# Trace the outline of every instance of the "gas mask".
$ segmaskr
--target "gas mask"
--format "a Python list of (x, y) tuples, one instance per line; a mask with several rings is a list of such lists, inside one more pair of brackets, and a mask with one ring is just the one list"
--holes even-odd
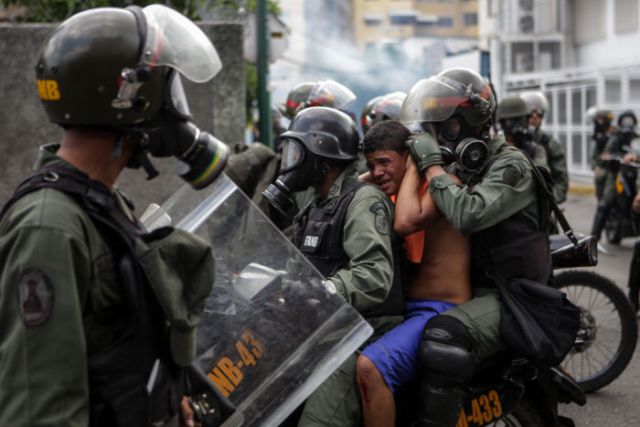
[(295, 215), (295, 201), (292, 193), (303, 191), (312, 186), (319, 184), (328, 170), (328, 164), (324, 162), (304, 148), (304, 144), (299, 140), (290, 137), (291, 132), (284, 132), (282, 139), (282, 156), (280, 172), (275, 182), (268, 186), (263, 195), (276, 210), (290, 219)]
[(489, 156), (489, 150), (486, 142), (480, 139), (472, 137), (465, 137), (465, 135), (470, 135), (477, 134), (477, 129), (467, 125), (466, 122), (457, 116), (451, 118), (442, 122), (432, 123), (429, 131), (434, 130), (438, 137), (437, 139), (443, 156), (443, 160), (446, 165), (456, 163), (464, 172), (474, 172), (480, 170), (486, 163)]
[(196, 189), (204, 188), (214, 180), (223, 171), (228, 155), (228, 149), (226, 145), (208, 133), (200, 130), (191, 120), (191, 115), (179, 74), (173, 70), (169, 69), (166, 79), (166, 84), (163, 96), (164, 104), (158, 113), (153, 117), (149, 126), (142, 129), (134, 129), (131, 134), (141, 143), (132, 163), (128, 166), (135, 167), (143, 166), (150, 179), (156, 176), (157, 172), (146, 155), (148, 153), (155, 157), (176, 157), (178, 161), (176, 171), (178, 175)]
[(116, 98), (110, 103), (114, 109), (127, 110), (143, 110), (150, 105), (144, 94), (144, 84), (150, 84), (152, 73), (162, 72), (162, 94), (160, 108), (149, 118), (139, 124), (135, 124), (124, 129), (124, 133), (140, 145), (129, 167), (144, 167), (149, 180), (159, 174), (147, 156), (147, 152), (156, 157), (174, 157), (178, 159), (177, 174), (195, 189), (203, 188), (213, 181), (223, 170), (228, 156), (228, 147), (208, 133), (201, 130), (193, 123), (180, 75), (194, 82), (204, 82), (213, 77), (221, 67), (215, 48), (201, 31), (186, 18), (164, 7), (155, 5), (142, 9), (135, 7), (127, 8), (135, 15), (141, 37), (144, 42), (140, 64), (134, 69), (128, 68), (122, 69), (120, 86)]
[(635, 135), (635, 130), (636, 122), (634, 118), (628, 115), (624, 115), (619, 120), (619, 126), (620, 132), (624, 138), (630, 139), (632, 135)]

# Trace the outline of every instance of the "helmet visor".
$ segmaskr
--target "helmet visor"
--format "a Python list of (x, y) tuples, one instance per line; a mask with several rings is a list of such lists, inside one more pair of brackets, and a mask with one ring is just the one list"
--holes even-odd
[(188, 103), (186, 95), (184, 91), (180, 76), (178, 73), (173, 73), (169, 86), (169, 96), (171, 108), (181, 117), (186, 119), (191, 118), (191, 114)]
[(218, 54), (208, 37), (189, 19), (177, 12), (165, 6), (159, 5), (151, 5), (142, 9), (147, 21), (147, 34), (141, 62), (151, 66), (167, 66), (176, 70), (189, 80), (198, 83), (207, 81), (216, 75), (222, 67)]
[(460, 104), (467, 102), (470, 98), (457, 85), (437, 77), (433, 77), (428, 79), (423, 79), (419, 81), (413, 86), (403, 104), (400, 114), (400, 122), (410, 129), (418, 129), (423, 122), (440, 122), (446, 120), (452, 116)]
[(318, 83), (309, 93), (307, 103), (309, 107), (316, 106), (324, 106), (339, 109), (344, 109), (345, 107), (356, 99), (356, 95), (349, 89), (345, 86), (332, 80), (326, 80)]
[(304, 150), (300, 142), (292, 138), (288, 137), (284, 137), (281, 144), (282, 150), (282, 156), (280, 172), (284, 172), (292, 169), (299, 165), (304, 159)]

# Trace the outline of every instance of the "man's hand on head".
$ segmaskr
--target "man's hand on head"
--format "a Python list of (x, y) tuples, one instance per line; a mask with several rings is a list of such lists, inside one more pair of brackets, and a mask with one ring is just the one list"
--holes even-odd
[(422, 174), (430, 167), (443, 165), (442, 153), (436, 139), (431, 134), (425, 133), (426, 134), (412, 135), (405, 143), (409, 152), (421, 174)]

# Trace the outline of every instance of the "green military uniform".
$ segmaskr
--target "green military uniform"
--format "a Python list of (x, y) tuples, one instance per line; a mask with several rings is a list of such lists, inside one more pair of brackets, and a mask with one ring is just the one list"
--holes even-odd
[(608, 134), (598, 133), (591, 136), (595, 143), (591, 159), (591, 166), (594, 173), (594, 183), (596, 191), (596, 197), (598, 201), (602, 199), (604, 192), (605, 185), (607, 177), (606, 169), (606, 162), (601, 159), (600, 157), (603, 153), (609, 139)]
[(535, 165), (541, 166), (546, 168), (549, 169), (549, 165), (546, 152), (542, 146), (536, 144), (536, 145), (533, 146), (533, 156), (531, 156), (533, 161)]
[[(365, 311), (383, 303), (392, 286), (394, 268), (391, 236), (392, 206), (388, 198), (378, 189), (368, 184), (356, 190), (353, 198), (348, 206), (343, 229), (343, 247), (350, 259), (348, 268), (341, 269), (329, 278), (335, 285), (338, 292), (358, 311)], [(353, 355), (337, 370), (307, 400), (299, 425), (304, 426), (351, 426), (360, 424), (361, 416), (359, 392), (355, 377), (355, 363), (358, 355)], [(355, 165), (351, 165), (337, 178), (327, 198), (322, 200), (316, 197), (312, 202), (322, 206), (339, 196), (344, 183), (348, 180), (357, 180)], [(401, 321), (401, 316), (385, 316), (369, 319), (375, 331), (375, 336), (379, 336)]]
[[(87, 426), (89, 422), (89, 379), (88, 354), (104, 348), (118, 339), (124, 327), (123, 293), (115, 263), (117, 255), (79, 203), (69, 195), (52, 188), (44, 188), (27, 194), (17, 200), (7, 212), (0, 223), (0, 257), (3, 267), (0, 277), (0, 379), (0, 426)], [(188, 285), (193, 289), (200, 287), (199, 301), (189, 300), (189, 290), (182, 295), (181, 277), (174, 277), (175, 269), (167, 269), (162, 260), (167, 254), (159, 247), (151, 248), (140, 241), (135, 254), (146, 273), (148, 268), (161, 277), (147, 277), (171, 325), (171, 332), (180, 327), (195, 339), (194, 326), (175, 313), (185, 302), (193, 304), (193, 310), (200, 311), (213, 283), (213, 264), (210, 249), (206, 243), (186, 237), (188, 245), (198, 245), (208, 256), (197, 258), (196, 265), (204, 260), (205, 265), (184, 266), (189, 270), (198, 271), (195, 276), (182, 276), (194, 280)], [(71, 165), (43, 149), (39, 166), (57, 165), (73, 169)], [(187, 364), (192, 354), (185, 341), (180, 363)], [(131, 215), (121, 197), (117, 197), (122, 212)], [(172, 341), (172, 353), (175, 360), (179, 350)], [(174, 229), (174, 235), (188, 234)]]
[[(616, 186), (616, 181), (618, 173), (620, 170), (620, 162), (608, 161), (605, 164), (605, 178), (603, 179), (604, 183), (602, 191), (602, 202), (608, 204), (613, 203), (617, 193)], [(615, 156), (621, 157), (626, 153), (623, 147), (624, 144), (618, 133), (615, 133), (608, 141), (602, 153), (602, 154), (606, 153)]]
[(538, 128), (533, 134), (533, 138), (535, 142), (544, 148), (547, 161), (547, 165), (553, 180), (553, 191), (555, 199), (557, 203), (562, 203), (566, 201), (569, 183), (567, 165), (564, 150), (555, 139)]
[[(437, 176), (430, 181), (429, 189), (437, 206), (453, 227), (465, 234), (471, 235), (495, 225), (522, 211), (526, 218), (538, 225), (538, 213), (536, 184), (531, 172), (531, 166), (519, 151), (506, 149), (504, 140), (496, 138), (489, 143), (490, 152), (496, 157), (480, 182), (471, 187), (457, 184), (447, 175)], [(500, 303), (498, 290), (494, 288), (473, 288), (475, 298), (444, 313), (461, 321), (469, 331), (473, 342), (473, 354), (478, 362), (506, 347), (500, 335)], [(472, 253), (472, 257), (479, 255)]]

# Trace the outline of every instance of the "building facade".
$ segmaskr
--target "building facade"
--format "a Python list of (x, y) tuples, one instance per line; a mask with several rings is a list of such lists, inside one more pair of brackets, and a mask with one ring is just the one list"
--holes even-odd
[(383, 40), (404, 40), (414, 38), (460, 38), (477, 40), (478, 34), (478, 0), (353, 0), (353, 19), (354, 41), (359, 49), (364, 50), (372, 44), (376, 44)]
[(499, 95), (515, 94), (527, 90), (542, 90), (550, 101), (550, 108), (543, 127), (565, 147), (569, 169), (573, 180), (591, 177), (590, 161), (592, 146), (590, 138), (592, 125), (586, 116), (586, 110), (593, 105), (611, 109), (616, 113), (629, 109), (640, 111), (640, 40), (640, 19), (639, 0), (479, 0), (480, 46), (490, 50), (492, 79)]

